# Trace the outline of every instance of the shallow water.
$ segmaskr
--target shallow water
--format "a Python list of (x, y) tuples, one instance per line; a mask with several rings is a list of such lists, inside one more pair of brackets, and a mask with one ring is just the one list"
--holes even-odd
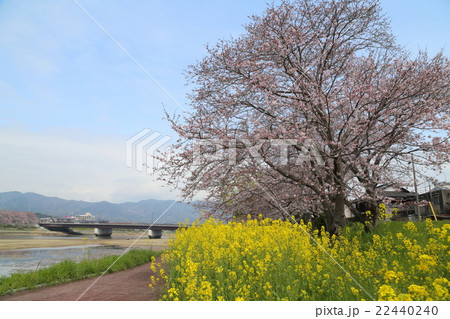
[(97, 245), (88, 245), (84, 246), (72, 246), (48, 248), (35, 248), (23, 249), (0, 251), (0, 277), (19, 272), (33, 271), (38, 268), (46, 267), (67, 259), (78, 261), (89, 258), (96, 259), (110, 255), (119, 255), (125, 251), (126, 248)]

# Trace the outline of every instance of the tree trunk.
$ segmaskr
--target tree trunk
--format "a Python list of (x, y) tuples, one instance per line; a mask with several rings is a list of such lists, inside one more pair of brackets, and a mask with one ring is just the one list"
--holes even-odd
[(330, 208), (332, 208), (326, 211), (327, 223), (327, 230), (331, 235), (335, 234), (339, 234), (340, 232), (347, 223), (347, 219), (345, 216), (345, 199), (344, 195), (338, 195), (334, 197), (333, 203)]

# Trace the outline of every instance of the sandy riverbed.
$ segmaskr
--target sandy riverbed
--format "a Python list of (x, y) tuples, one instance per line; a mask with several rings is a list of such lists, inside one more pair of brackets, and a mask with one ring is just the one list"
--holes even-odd
[[(29, 248), (57, 247), (87, 245), (111, 245), (115, 246), (128, 247), (133, 244), (133, 247), (146, 248), (158, 251), (167, 249), (168, 245), (168, 238), (170, 234), (163, 234), (163, 238), (159, 239), (149, 239), (146, 232), (138, 231), (113, 231), (112, 238), (95, 238), (93, 234), (93, 229), (74, 230), (84, 234), (76, 236), (63, 234), (58, 232), (53, 232), (42, 229), (34, 229), (21, 231), (17, 230), (10, 231), (6, 230), (0, 230), (0, 250), (9, 250)], [(19, 238), (8, 238), (9, 236), (14, 237), (21, 237)], [(142, 237), (138, 238), (142, 233)]]

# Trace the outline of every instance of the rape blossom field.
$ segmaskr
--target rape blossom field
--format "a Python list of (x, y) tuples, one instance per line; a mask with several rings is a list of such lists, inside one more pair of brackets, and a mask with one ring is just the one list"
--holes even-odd
[(419, 223), (406, 222), (383, 222), (371, 233), (365, 234), (362, 224), (355, 224), (345, 228), (339, 239), (330, 236), (324, 231), (313, 230), (311, 224), (305, 225), (284, 221), (259, 218), (242, 222), (223, 223), (213, 219), (186, 229), (180, 229), (170, 244), (171, 248), (163, 255), (162, 264), (153, 262), (151, 267), (162, 275), (158, 278), (152, 277), (150, 287), (160, 280), (164, 280), (166, 289), (163, 300), (369, 300), (449, 300), (449, 254), (448, 250), (450, 223), (428, 221)]

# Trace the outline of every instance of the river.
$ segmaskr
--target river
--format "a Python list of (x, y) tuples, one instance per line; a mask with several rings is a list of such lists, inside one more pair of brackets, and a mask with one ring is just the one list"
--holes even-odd
[[(55, 232), (43, 231), (6, 231), (2, 230), (0, 233), (0, 276), (7, 276), (19, 272), (33, 271), (39, 268), (46, 267), (67, 259), (75, 261), (79, 261), (85, 259), (96, 259), (110, 255), (120, 255), (133, 243), (133, 248), (144, 248), (156, 250), (164, 249), (167, 242), (168, 234), (163, 234), (163, 239), (149, 239), (140, 232), (131, 231), (123, 232), (113, 232), (112, 238), (96, 238), (91, 230), (83, 230), (84, 235), (68, 235)], [(28, 248), (21, 247), (35, 246)]]

